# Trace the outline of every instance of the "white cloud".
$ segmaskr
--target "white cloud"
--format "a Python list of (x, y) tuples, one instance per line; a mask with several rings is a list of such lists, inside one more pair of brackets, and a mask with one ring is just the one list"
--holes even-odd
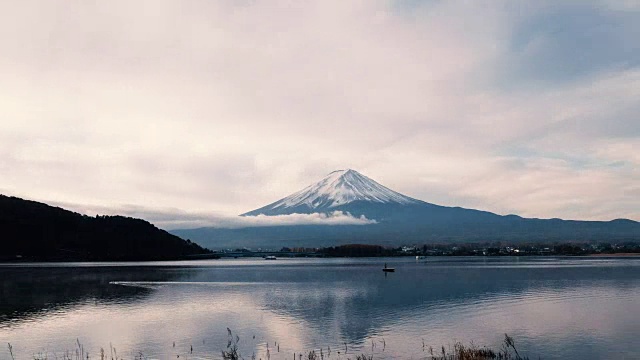
[(241, 216), (216, 213), (204, 213), (188, 212), (173, 208), (158, 209), (154, 208), (149, 208), (133, 205), (122, 206), (118, 208), (112, 208), (99, 205), (92, 206), (67, 203), (53, 203), (52, 205), (57, 206), (89, 216), (100, 215), (118, 215), (144, 219), (165, 230), (194, 228), (205, 227), (226, 228), (265, 227), (287, 225), (362, 225), (375, 224), (376, 220), (368, 219), (364, 216), (356, 217), (347, 212), (335, 211), (328, 213), (295, 214), (271, 216), (262, 215), (252, 216)]
[(214, 223), (214, 227), (224, 227), (228, 228), (241, 227), (260, 227), (269, 226), (292, 225), (364, 225), (377, 223), (376, 221), (368, 219), (365, 216), (355, 217), (348, 213), (340, 211), (335, 211), (330, 213), (294, 214), (270, 216), (263, 215), (240, 217), (233, 218), (231, 221), (223, 221), (219, 223)]

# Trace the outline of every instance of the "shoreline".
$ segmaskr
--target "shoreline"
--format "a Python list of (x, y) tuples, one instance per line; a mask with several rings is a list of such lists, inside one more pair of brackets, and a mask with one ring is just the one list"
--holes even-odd
[(636, 257), (640, 256), (640, 253), (601, 253), (597, 254), (591, 254), (587, 256), (594, 257)]

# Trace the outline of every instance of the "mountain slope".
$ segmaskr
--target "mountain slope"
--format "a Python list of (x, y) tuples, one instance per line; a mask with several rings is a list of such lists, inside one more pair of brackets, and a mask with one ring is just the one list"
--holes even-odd
[(456, 223), (452, 221), (445, 223), (421, 221), (404, 223), (388, 221), (369, 225), (342, 225), (338, 226), (318, 225), (279, 226), (234, 228), (217, 228), (209, 227), (193, 229), (177, 229), (170, 232), (185, 238), (189, 238), (197, 243), (212, 249), (234, 248), (246, 246), (251, 248), (276, 249), (283, 247), (323, 247), (357, 243), (393, 246), (416, 244), (445, 243), (484, 242), (500, 241), (509, 243), (526, 242), (567, 242), (571, 241), (612, 243), (630, 241), (640, 241), (640, 223), (620, 223), (616, 220), (607, 222), (599, 221), (577, 221), (530, 219), (508, 217), (504, 220), (485, 224), (478, 222)]
[(118, 216), (104, 216), (90, 217), (41, 203), (0, 195), (0, 258), (15, 258), (18, 254), (24, 258), (39, 260), (145, 260), (178, 259), (189, 255), (206, 253), (207, 251), (194, 243), (189, 242), (158, 228), (143, 220)]
[(257, 227), (234, 229), (223, 229), (211, 228), (172, 230), (175, 234), (192, 239), (206, 246), (214, 248), (241, 246), (276, 248), (283, 246), (329, 246), (357, 242), (373, 244), (394, 245), (411, 243), (485, 241), (617, 241), (640, 240), (640, 223), (629, 220), (597, 221), (578, 221), (554, 219), (528, 219), (513, 215), (504, 216), (485, 211), (436, 205), (406, 196), (387, 188), (354, 170), (340, 170), (331, 173), (324, 178), (300, 191), (268, 205), (246, 213), (241, 216), (323, 213), (339, 211), (376, 220), (376, 224), (364, 225), (342, 225), (338, 226), (316, 225)]

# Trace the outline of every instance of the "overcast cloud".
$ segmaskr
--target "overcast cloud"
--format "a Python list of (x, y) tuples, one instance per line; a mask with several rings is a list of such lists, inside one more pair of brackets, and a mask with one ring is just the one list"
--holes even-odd
[(97, 207), (125, 212), (132, 206), (152, 210), (175, 209), (176, 222), (186, 213), (234, 215), (255, 209), (300, 189), (338, 168), (352, 168), (397, 191), (430, 202), (534, 217), (608, 220), (621, 217), (640, 219), (640, 1), (351, 1), (269, 1), (5, 1), (0, 3), (0, 193), (54, 203), (72, 204), (70, 208), (89, 213)]

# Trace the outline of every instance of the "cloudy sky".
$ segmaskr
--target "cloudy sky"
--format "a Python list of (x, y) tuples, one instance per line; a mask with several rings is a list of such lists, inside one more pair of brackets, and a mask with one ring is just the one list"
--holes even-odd
[(587, 219), (640, 218), (640, 0), (586, 1), (419, 1), (331, 0), (313, 1), (64, 1), (0, 1), (0, 193), (63, 205), (82, 212), (160, 214), (168, 222), (171, 214), (228, 215), (249, 211), (292, 193), (337, 169), (352, 168), (397, 191), (430, 202), (533, 217)]

